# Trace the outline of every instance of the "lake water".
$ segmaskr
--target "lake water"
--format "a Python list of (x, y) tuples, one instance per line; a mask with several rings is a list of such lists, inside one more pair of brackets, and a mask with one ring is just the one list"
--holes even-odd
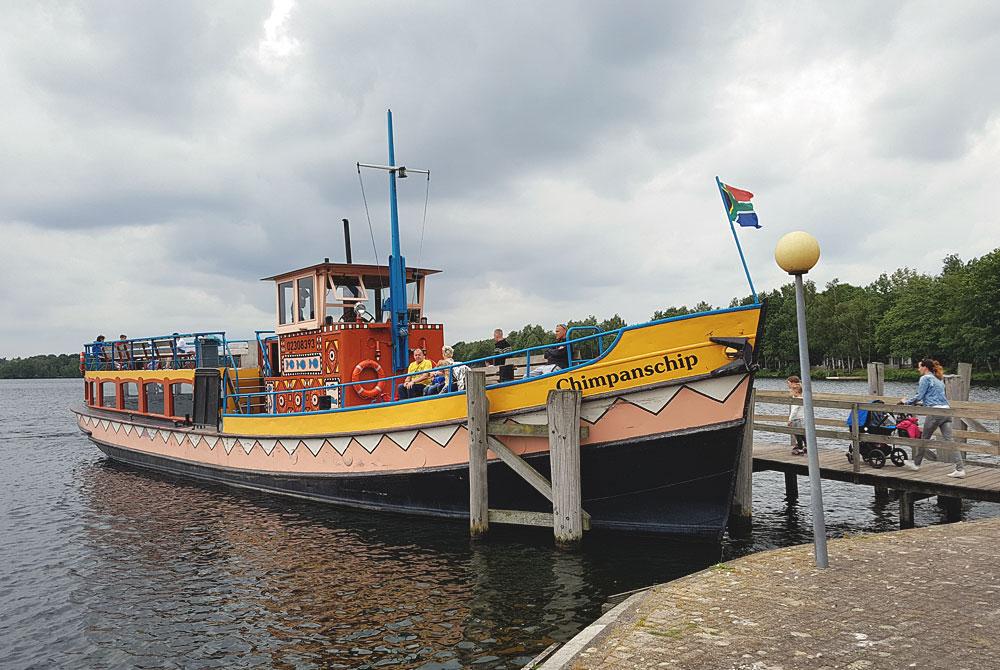
[[(554, 641), (565, 641), (597, 617), (608, 596), (686, 575), (718, 561), (773, 547), (812, 542), (807, 485), (796, 503), (785, 503), (780, 473), (758, 473), (754, 482), (754, 532), (752, 540), (725, 540), (721, 546), (592, 535), (578, 553), (553, 550), (550, 530), (495, 528), (486, 542), (470, 542), (464, 525), (345, 510), (150, 474), (112, 464), (78, 431), (67, 407), (79, 401), (78, 380), (0, 381), (0, 566), (0, 668), (204, 668), (227, 667), (294, 668), (518, 668)], [(823, 491), (830, 535), (895, 529), (898, 523), (896, 502), (875, 502), (869, 488), (827, 482)], [(917, 525), (943, 522), (944, 516), (931, 499), (916, 504)], [(966, 503), (965, 518), (1000, 515), (1000, 504)], [(865, 392), (865, 383), (817, 382), (816, 391)], [(997, 389), (976, 389), (973, 399), (1000, 401)], [(904, 395), (915, 385), (889, 383), (887, 393)], [(783, 388), (781, 380), (759, 380), (759, 388)]]

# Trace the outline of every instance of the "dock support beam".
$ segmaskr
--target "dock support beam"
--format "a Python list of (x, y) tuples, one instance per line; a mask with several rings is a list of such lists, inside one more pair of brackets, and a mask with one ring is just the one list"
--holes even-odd
[(945, 511), (946, 519), (949, 522), (954, 522), (961, 521), (962, 505), (961, 498), (949, 496), (937, 495), (937, 505)]
[(874, 485), (874, 495), (876, 500), (881, 501), (885, 501), (891, 498), (890, 491), (888, 487), (878, 485)]
[(549, 443), (552, 479), (553, 527), (556, 545), (565, 548), (575, 547), (583, 538), (583, 520), (580, 466), (580, 418), (581, 392), (568, 390), (550, 390), (547, 399), (547, 413), (549, 425)]
[(729, 528), (730, 534), (739, 537), (746, 537), (750, 535), (752, 528), (752, 517), (753, 449), (753, 440), (754, 432), (753, 427), (755, 407), (755, 391), (751, 390), (744, 429), (740, 454), (737, 464), (734, 495), (729, 518)]
[(489, 522), (487, 468), (487, 455), (489, 408), (488, 401), (485, 390), (486, 384), (486, 374), (484, 370), (473, 370), (466, 372), (466, 386), (468, 422), (470, 500), (470, 535), (474, 538), (484, 537), (489, 531)]
[(785, 482), (786, 500), (789, 501), (797, 500), (799, 495), (798, 488), (797, 474), (790, 472), (785, 472), (784, 475)]
[(915, 498), (913, 493), (909, 491), (899, 491), (900, 529), (907, 529), (914, 528), (914, 502)]

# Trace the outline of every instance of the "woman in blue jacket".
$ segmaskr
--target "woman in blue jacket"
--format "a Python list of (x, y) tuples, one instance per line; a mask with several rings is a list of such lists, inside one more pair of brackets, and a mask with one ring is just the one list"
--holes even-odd
[[(919, 403), (927, 407), (948, 408), (943, 381), (943, 370), (939, 362), (928, 357), (919, 362), (918, 368), (921, 373), (916, 394), (913, 398), (903, 399), (904, 404), (914, 405)], [(942, 438), (947, 441), (952, 441), (952, 418), (947, 416), (925, 416), (921, 438), (928, 441), (936, 429), (940, 428)], [(965, 474), (962, 452), (956, 449), (950, 449), (955, 468), (948, 476), (962, 478)], [(921, 447), (913, 447), (913, 460), (904, 464), (910, 470), (917, 471), (928, 449)]]

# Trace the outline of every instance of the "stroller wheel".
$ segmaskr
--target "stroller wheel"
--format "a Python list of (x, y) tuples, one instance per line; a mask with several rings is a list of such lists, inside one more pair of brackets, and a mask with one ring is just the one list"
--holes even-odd
[(898, 467), (902, 467), (907, 459), (906, 453), (901, 449), (897, 447), (892, 450), (890, 454), (890, 458), (893, 464)]
[(873, 468), (881, 468), (885, 465), (886, 459), (885, 453), (879, 449), (876, 448), (871, 451), (869, 455), (869, 462)]

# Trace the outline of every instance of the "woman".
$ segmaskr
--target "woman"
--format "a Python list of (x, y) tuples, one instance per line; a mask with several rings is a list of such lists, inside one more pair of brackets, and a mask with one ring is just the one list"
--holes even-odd
[[(912, 398), (903, 400), (904, 404), (913, 405), (919, 403), (928, 407), (949, 408), (942, 379), (943, 369), (938, 361), (926, 357), (917, 364), (921, 374), (916, 395)], [(925, 440), (929, 440), (936, 429), (940, 428), (942, 438), (947, 441), (952, 441), (952, 418), (945, 416), (926, 416), (921, 436)], [(966, 477), (962, 453), (959, 449), (950, 449), (955, 468), (948, 476), (959, 478)], [(921, 447), (913, 447), (913, 461), (907, 461), (904, 466), (911, 470), (917, 471), (928, 449)]]
[[(803, 405), (791, 404), (789, 414), (787, 425), (792, 428), (803, 428)], [(791, 397), (801, 399), (803, 392), (801, 381), (798, 376), (793, 375), (787, 378), (786, 383)], [(806, 453), (806, 440), (804, 434), (793, 435), (796, 446), (792, 450), (793, 455), (802, 455)]]

